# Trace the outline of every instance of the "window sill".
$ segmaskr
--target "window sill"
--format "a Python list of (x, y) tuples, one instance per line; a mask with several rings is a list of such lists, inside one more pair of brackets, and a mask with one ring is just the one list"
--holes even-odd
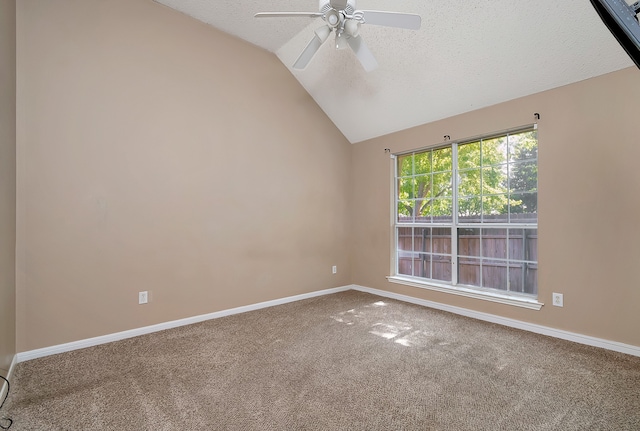
[(512, 295), (484, 291), (480, 291), (468, 288), (443, 284), (439, 284), (431, 282), (421, 282), (414, 279), (397, 276), (387, 276), (389, 282), (420, 288), (457, 295), (509, 305), (535, 310), (540, 310), (544, 304), (537, 301), (536, 299)]

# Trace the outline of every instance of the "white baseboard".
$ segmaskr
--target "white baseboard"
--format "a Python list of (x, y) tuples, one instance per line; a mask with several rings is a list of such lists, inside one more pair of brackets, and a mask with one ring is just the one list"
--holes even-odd
[[(313, 292), (259, 303), (163, 323), (58, 345), (19, 353), (14, 358), (9, 371), (10, 377), (16, 363), (22, 362), (38, 358), (129, 338), (227, 316), (335, 293), (351, 290), (355, 290), (415, 304), (506, 326), (544, 335), (640, 357), (640, 347), (566, 331), (458, 307), (377, 289), (356, 285), (349, 285), (336, 288)], [(4, 392), (6, 385), (2, 386)]]
[(415, 304), (477, 319), (540, 334), (591, 346), (598, 347), (635, 356), (640, 356), (640, 347), (562, 330), (503, 317), (495, 315), (444, 304), (386, 291), (352, 284), (351, 289)]
[[(7, 374), (8, 375), (4, 376), (9, 382), (11, 382), (15, 367), (18, 363), (18, 359), (17, 355), (14, 355)], [(0, 403), (2, 402), (8, 389), (7, 383), (3, 380), (2, 379), (2, 384), (0, 387)]]
[(274, 306), (344, 291), (351, 289), (351, 286), (344, 286), (335, 288), (312, 292), (244, 306), (167, 322), (92, 338), (67, 343), (23, 352), (17, 353), (17, 363), (51, 355), (75, 350), (94, 346), (120, 340), (169, 329), (227, 316)]

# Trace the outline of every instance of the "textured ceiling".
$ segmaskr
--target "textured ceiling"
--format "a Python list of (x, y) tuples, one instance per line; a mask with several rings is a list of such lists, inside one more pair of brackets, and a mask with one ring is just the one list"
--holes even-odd
[(324, 23), (321, 18), (253, 18), (256, 12), (281, 11), (317, 11), (319, 2), (312, 0), (155, 0), (168, 6), (275, 53), (350, 142), (354, 143), (393, 132), (632, 66), (632, 62), (603, 24), (588, 0), (445, 0), (358, 0), (357, 9), (384, 10), (420, 14), (423, 27), (418, 31), (363, 25), (360, 33), (380, 65), (374, 72), (366, 73), (350, 50), (334, 50), (330, 40), (324, 44), (306, 69), (301, 72), (290, 67), (313, 36), (313, 30)]

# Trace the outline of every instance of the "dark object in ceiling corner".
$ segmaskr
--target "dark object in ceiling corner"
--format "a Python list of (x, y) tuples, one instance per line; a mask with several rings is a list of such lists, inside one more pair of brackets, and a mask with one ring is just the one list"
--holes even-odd
[(605, 24), (639, 69), (640, 67), (640, 25), (636, 17), (637, 13), (640, 9), (640, 2), (637, 2), (632, 5), (628, 5), (625, 0), (590, 0), (593, 6)]

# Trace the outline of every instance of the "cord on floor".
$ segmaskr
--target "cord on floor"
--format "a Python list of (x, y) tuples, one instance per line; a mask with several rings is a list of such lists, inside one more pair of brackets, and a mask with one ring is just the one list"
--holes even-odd
[[(5, 418), (4, 416), (0, 418), (0, 428), (4, 430), (8, 430), (12, 425), (13, 424), (13, 420), (9, 418)], [(3, 400), (0, 404), (0, 410), (1, 410), (5, 403), (9, 395), (10, 388), (10, 384), (8, 380), (4, 377), (0, 375), (0, 378), (6, 382), (7, 386), (7, 391)]]

